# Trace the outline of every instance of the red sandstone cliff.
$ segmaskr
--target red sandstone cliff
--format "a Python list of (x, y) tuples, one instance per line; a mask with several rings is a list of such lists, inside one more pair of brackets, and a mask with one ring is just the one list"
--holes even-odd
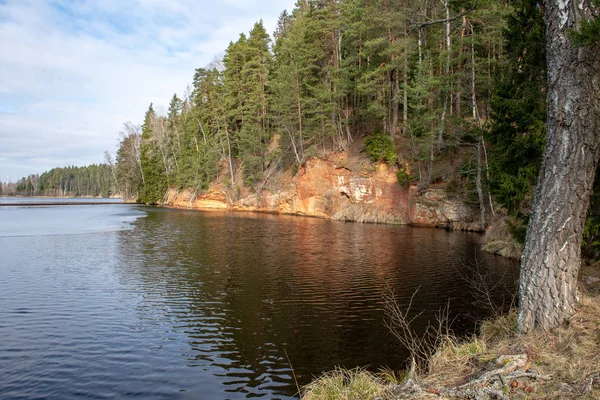
[(396, 176), (397, 169), (381, 163), (366, 169), (352, 170), (347, 167), (338, 165), (335, 161), (310, 158), (298, 169), (296, 176), (282, 181), (276, 189), (263, 189), (256, 193), (240, 189), (237, 193), (221, 184), (212, 185), (208, 191), (200, 193), (187, 190), (170, 189), (165, 205), (169, 206), (194, 209), (225, 209), (303, 215), (342, 220), (383, 223), (414, 224), (432, 226), (451, 226), (464, 220), (468, 212), (460, 202), (448, 198), (442, 185), (431, 188), (419, 194), (416, 187), (404, 188), (398, 184)]

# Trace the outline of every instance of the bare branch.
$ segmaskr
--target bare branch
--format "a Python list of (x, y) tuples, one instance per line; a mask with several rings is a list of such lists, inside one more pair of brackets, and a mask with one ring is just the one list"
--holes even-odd
[(409, 30), (407, 34), (408, 35), (425, 27), (428, 26), (436, 24), (452, 22), (453, 21), (463, 17), (473, 11), (473, 9), (469, 9), (469, 10), (464, 11), (457, 15), (450, 18), (436, 20), (425, 22), (419, 22), (412, 24), (412, 26)]

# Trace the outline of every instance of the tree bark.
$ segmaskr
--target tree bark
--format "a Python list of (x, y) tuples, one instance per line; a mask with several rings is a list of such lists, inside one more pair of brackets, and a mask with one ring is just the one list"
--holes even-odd
[(231, 187), (235, 187), (235, 178), (233, 165), (231, 147), (230, 139), (226, 121), (225, 120), (224, 126), (226, 135), (226, 139), (228, 148), (228, 159), (230, 172), (231, 182)]
[(395, 142), (396, 132), (398, 124), (399, 118), (399, 93), (400, 89), (399, 80), (399, 76), (398, 78), (399, 73), (398, 69), (394, 69), (394, 78), (392, 94), (392, 122), (390, 131), (392, 142)]
[[(407, 43), (408, 39), (408, 35), (407, 31), (408, 27), (407, 4), (406, 0), (404, 2), (404, 26), (403, 31), (405, 43), (405, 47), (403, 57), (403, 112), (402, 131), (402, 135), (406, 137), (407, 128), (408, 124), (408, 47)], [(421, 34), (419, 29), (419, 64), (421, 61)]]
[(547, 135), (542, 164), (526, 238), (521, 267), (519, 316), (518, 321), (519, 331), (546, 330), (560, 325), (573, 314), (578, 300), (577, 281), (580, 264), (582, 235), (599, 154), (600, 134), (600, 49), (598, 44), (588, 47), (577, 48), (570, 42), (569, 31), (576, 28), (584, 21), (592, 18), (592, 8), (589, 1), (573, 0), (546, 0), (545, 7), (548, 89)]
[(485, 205), (483, 193), (482, 172), (482, 159), (481, 155), (482, 149), (481, 150), (483, 138), (481, 135), (476, 146), (477, 156), (477, 164), (476, 185), (476, 189), (478, 196), (479, 205), (480, 211), (480, 224), (481, 230), (485, 230), (486, 221), (485, 216)]

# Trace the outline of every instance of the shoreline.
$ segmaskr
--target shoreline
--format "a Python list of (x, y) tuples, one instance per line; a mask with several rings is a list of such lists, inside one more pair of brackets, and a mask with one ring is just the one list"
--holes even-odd
[(97, 196), (41, 196), (43, 195), (37, 196), (24, 196), (14, 195), (16, 196), (10, 195), (2, 195), (0, 198), (20, 198), (18, 199), (30, 198), (35, 199), (33, 198), (54, 199), (76, 199), (80, 198), (87, 199), (122, 199), (125, 201), (122, 197), (118, 196), (111, 196), (107, 197)]
[(197, 211), (204, 212), (230, 212), (241, 213), (260, 214), (280, 216), (303, 217), (313, 218), (332, 221), (364, 224), (387, 225), (404, 226), (422, 228), (440, 229), (457, 232), (469, 232), (484, 235), (486, 231), (479, 229), (455, 229), (446, 225), (436, 224), (429, 224), (414, 222), (393, 222), (363, 221), (351, 219), (336, 219), (326, 215), (313, 214), (296, 212), (287, 212), (257, 208), (255, 209), (244, 207), (228, 207), (224, 208), (212, 207), (188, 207), (177, 205), (162, 204), (148, 205), (133, 201), (124, 203), (129, 204), (136, 204), (148, 207), (152, 207), (179, 210)]
[(126, 205), (129, 203), (119, 202), (44, 202), (30, 202), (28, 203), (0, 203), (0, 207), (29, 207), (52, 206), (79, 206), (102, 205)]

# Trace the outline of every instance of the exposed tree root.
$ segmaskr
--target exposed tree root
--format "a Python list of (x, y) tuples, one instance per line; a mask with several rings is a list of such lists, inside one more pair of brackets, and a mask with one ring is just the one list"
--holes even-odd
[(499, 356), (494, 363), (502, 367), (485, 372), (481, 375), (472, 379), (465, 383), (451, 388), (436, 388), (426, 387), (412, 378), (394, 388), (391, 392), (391, 398), (396, 399), (423, 398), (447, 398), (480, 400), (489, 399), (511, 399), (507, 394), (509, 387), (521, 389), (526, 392), (532, 392), (531, 387), (522, 382), (516, 380), (521, 379), (527, 379), (545, 381), (551, 380), (550, 376), (530, 371), (525, 354), (508, 356)]

